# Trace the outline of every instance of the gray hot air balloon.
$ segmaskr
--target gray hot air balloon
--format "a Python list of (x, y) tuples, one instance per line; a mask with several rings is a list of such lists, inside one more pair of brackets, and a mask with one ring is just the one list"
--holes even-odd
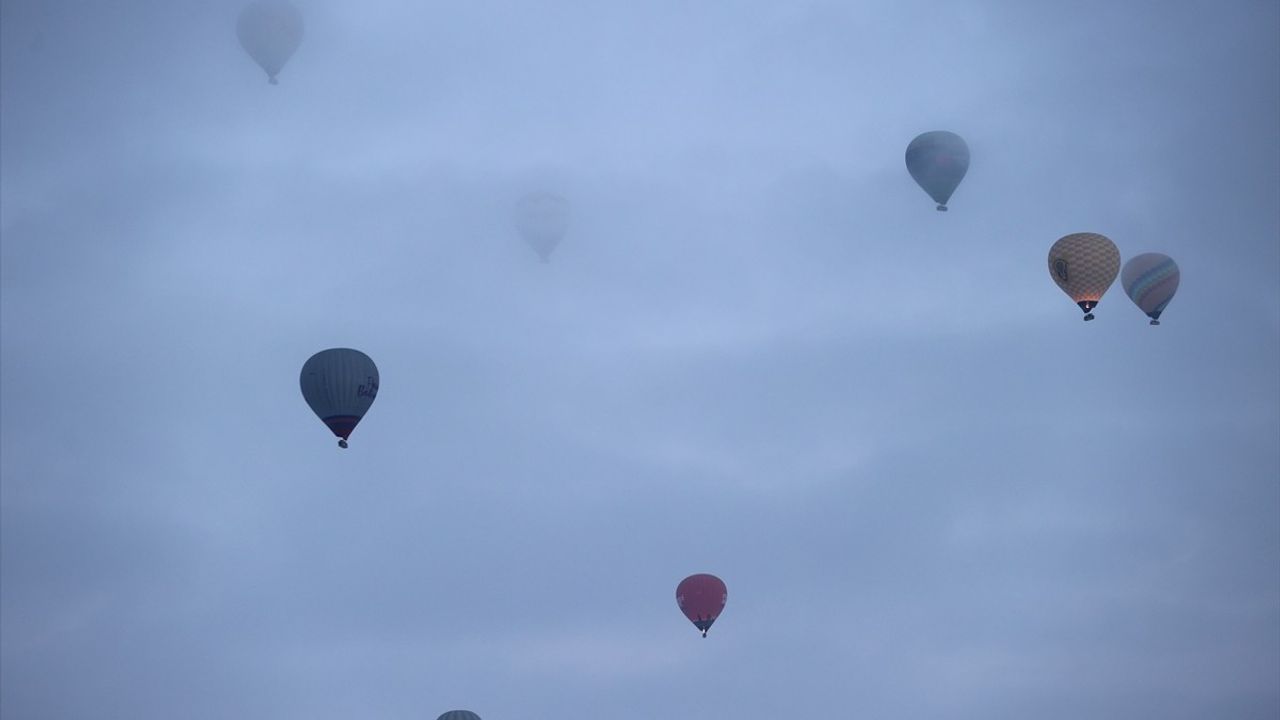
[(339, 439), (339, 446), (346, 449), (349, 436), (369, 409), (377, 395), (379, 384), (379, 374), (376, 366), (369, 356), (357, 350), (345, 348), (322, 350), (307, 360), (302, 369), (300, 379), (302, 393), (309, 406)]
[(1133, 302), (1150, 318), (1150, 325), (1160, 325), (1160, 316), (1176, 292), (1180, 281), (1180, 271), (1174, 259), (1160, 253), (1145, 253), (1134, 257), (1125, 263), (1121, 275), (1121, 282), (1126, 292)]
[(937, 211), (946, 211), (948, 201), (966, 174), (969, 166), (970, 156), (968, 146), (960, 136), (948, 131), (930, 131), (917, 136), (909, 145), (906, 151), (906, 165), (912, 177), (937, 204)]
[(270, 84), (278, 84), (277, 76), (300, 45), (304, 31), (303, 19), (299, 10), (286, 0), (256, 0), (243, 9), (237, 21), (237, 35), (240, 43), (252, 58), (267, 73)]
[(567, 231), (569, 223), (569, 202), (563, 197), (551, 192), (536, 192), (523, 196), (517, 204), (515, 211), (515, 219), (517, 230), (525, 241), (536, 252), (543, 263), (549, 262), (550, 256), (563, 238)]
[(480, 716), (473, 712), (465, 710), (454, 710), (443, 713), (437, 720), (481, 720)]

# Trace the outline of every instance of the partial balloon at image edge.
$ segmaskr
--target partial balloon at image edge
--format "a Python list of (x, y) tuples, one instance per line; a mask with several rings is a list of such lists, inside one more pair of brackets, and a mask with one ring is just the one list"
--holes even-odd
[(267, 75), (269, 85), (279, 85), (278, 76), (300, 45), (305, 31), (302, 15), (296, 7), (286, 0), (256, 0), (243, 8), (237, 20), (236, 27), (237, 37), (242, 47)]

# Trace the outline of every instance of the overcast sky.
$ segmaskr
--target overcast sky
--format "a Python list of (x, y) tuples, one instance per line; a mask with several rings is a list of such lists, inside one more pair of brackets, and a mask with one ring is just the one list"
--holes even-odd
[[(1274, 0), (1214, 2), (420, 2), (307, 0), (305, 41), (272, 87), (234, 37), (239, 2), (2, 0), (0, 18), (0, 321), (0, 638), (0, 714), (15, 719), (424, 718), (467, 707), (488, 720), (707, 718), (1274, 719), (1280, 712), (1280, 9)], [(1110, 235), (1124, 256), (1165, 251), (1182, 266), (1182, 286), (1157, 329), (1113, 285), (1090, 323), (1048, 277), (1047, 249), (1060, 236), (1082, 230)], [(301, 398), (297, 373), (310, 354), (331, 346), (365, 350), (382, 371), (378, 400), (343, 452)], [(938, 128), (963, 135), (973, 166), (943, 214), (909, 178), (902, 155), (914, 135)], [(512, 200), (541, 187), (573, 200), (574, 227), (546, 266), (509, 227)], [(674, 586), (692, 572), (715, 572), (729, 585), (728, 608), (704, 641), (676, 608)]]

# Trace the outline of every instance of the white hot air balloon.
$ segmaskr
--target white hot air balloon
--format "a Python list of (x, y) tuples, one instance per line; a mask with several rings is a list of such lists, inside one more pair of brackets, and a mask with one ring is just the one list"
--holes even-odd
[(278, 84), (277, 76), (300, 45), (304, 32), (304, 25), (302, 16), (298, 9), (286, 0), (256, 0), (243, 9), (237, 21), (237, 35), (241, 45), (251, 57), (267, 74), (270, 84)]
[(339, 439), (339, 446), (346, 449), (349, 436), (369, 409), (377, 395), (379, 384), (379, 374), (376, 366), (370, 357), (356, 349), (336, 348), (320, 351), (307, 360), (302, 369), (300, 379), (302, 393), (308, 405)]
[(515, 209), (515, 221), (517, 229), (525, 241), (536, 252), (543, 263), (549, 262), (550, 256), (566, 234), (569, 223), (569, 202), (563, 197), (551, 192), (535, 192), (526, 195), (519, 200)]

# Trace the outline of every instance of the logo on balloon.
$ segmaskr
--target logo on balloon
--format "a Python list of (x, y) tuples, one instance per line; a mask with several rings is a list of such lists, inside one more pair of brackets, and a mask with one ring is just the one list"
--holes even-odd
[(1054, 260), (1054, 268), (1055, 274), (1059, 277), (1062, 282), (1069, 282), (1068, 271), (1068, 261), (1062, 257)]
[(371, 399), (377, 398), (378, 384), (374, 378), (369, 376), (366, 384), (359, 384), (357, 391), (357, 397), (367, 397)]

